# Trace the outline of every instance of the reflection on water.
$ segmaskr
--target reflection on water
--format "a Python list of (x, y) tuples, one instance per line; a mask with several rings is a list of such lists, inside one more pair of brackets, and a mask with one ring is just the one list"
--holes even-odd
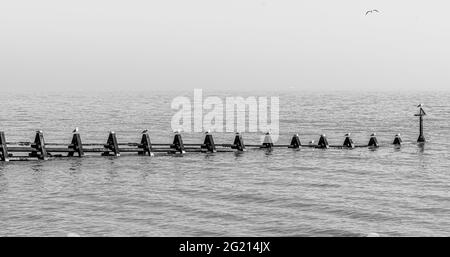
[[(64, 158), (46, 161), (0, 163), (0, 235), (64, 236), (69, 235), (96, 236), (298, 236), (365, 236), (369, 234), (384, 236), (431, 235), (450, 236), (449, 153), (450, 139), (446, 137), (450, 124), (447, 117), (450, 110), (449, 93), (379, 93), (375, 94), (355, 93), (265, 93), (260, 95), (280, 95), (280, 144), (289, 144), (292, 134), (299, 133), (301, 142), (309, 142), (325, 132), (331, 145), (342, 144), (342, 136), (350, 131), (356, 144), (366, 144), (371, 133), (376, 132), (381, 148), (329, 149), (249, 149), (245, 152), (189, 153), (183, 156), (159, 154), (152, 158), (147, 156), (123, 155), (119, 158), (107, 157)], [(141, 128), (149, 128), (153, 143), (172, 142), (170, 101), (179, 93), (112, 93), (107, 95), (78, 93), (33, 97), (25, 95), (10, 95), (0, 102), (0, 121), (9, 141), (33, 140), (33, 131), (37, 128), (44, 129), (47, 142), (70, 142), (72, 129), (76, 126), (80, 127), (83, 142), (105, 142), (108, 130), (116, 130), (119, 142), (139, 142)], [(426, 132), (427, 144), (416, 144), (419, 122), (411, 115), (416, 111), (415, 103), (427, 102)], [(204, 133), (183, 133), (185, 143), (202, 142)], [(233, 133), (214, 133), (216, 143), (233, 143)], [(245, 142), (251, 144), (259, 142), (261, 133), (243, 133)], [(404, 143), (400, 148), (391, 145), (394, 135), (401, 132)], [(128, 103), (131, 98), (134, 102), (124, 109), (113, 103), (119, 102)], [(390, 113), (379, 113), (381, 106), (389, 106)], [(22, 108), (25, 101), (30, 108)], [(228, 94), (246, 96), (240, 93)]]

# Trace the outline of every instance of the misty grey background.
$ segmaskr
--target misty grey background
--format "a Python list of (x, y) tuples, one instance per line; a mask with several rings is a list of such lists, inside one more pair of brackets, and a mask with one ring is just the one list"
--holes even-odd
[[(43, 0), (1, 1), (0, 14), (0, 91), (57, 90), (132, 90), (189, 89), (193, 88), (216, 89), (224, 88), (244, 90), (269, 89), (346, 89), (393, 90), (416, 89), (446, 89), (450, 80), (449, 65), (450, 25), (448, 13), (449, 1), (389, 1), (379, 0), (329, 1), (213, 0), (117, 1), (88, 0), (69, 1)], [(380, 14), (364, 15), (365, 10), (380, 9)]]

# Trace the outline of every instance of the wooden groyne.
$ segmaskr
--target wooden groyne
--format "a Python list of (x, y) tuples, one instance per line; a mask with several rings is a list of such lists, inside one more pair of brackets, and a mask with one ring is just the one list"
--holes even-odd
[[(298, 134), (294, 134), (289, 144), (274, 144), (270, 133), (267, 133), (262, 144), (245, 144), (241, 133), (236, 133), (234, 140), (232, 144), (216, 144), (211, 133), (206, 133), (203, 143), (195, 144), (184, 144), (181, 133), (175, 133), (172, 144), (156, 143), (152, 143), (148, 132), (142, 133), (142, 137), (140, 143), (119, 143), (115, 132), (110, 132), (107, 139), (106, 143), (95, 143), (83, 144), (80, 133), (73, 133), (72, 142), (67, 144), (61, 143), (46, 143), (43, 131), (37, 131), (34, 142), (7, 142), (6, 137), (4, 132), (0, 132), (0, 161), (37, 159), (44, 160), (57, 157), (83, 157), (87, 153), (96, 153), (101, 156), (119, 156), (123, 153), (134, 153), (140, 155), (152, 156), (156, 153), (179, 154), (183, 154), (187, 152), (202, 152), (206, 153), (240, 151), (244, 151), (248, 148), (270, 149), (275, 148), (288, 148), (297, 149), (303, 147), (308, 147), (325, 149), (330, 148), (346, 148), (369, 147), (375, 148), (379, 147), (378, 141), (374, 133), (371, 137), (368, 144), (356, 146), (348, 133), (342, 145), (329, 145), (326, 135), (321, 135), (317, 144), (302, 144)], [(399, 134), (394, 139), (393, 144), (400, 146), (402, 142)]]
[[(119, 143), (115, 132), (110, 131), (106, 143), (94, 143), (86, 144), (82, 143), (81, 136), (77, 128), (73, 133), (72, 141), (68, 144), (60, 143), (46, 143), (44, 139), (44, 135), (42, 131), (36, 131), (34, 142), (7, 142), (5, 133), (0, 131), (0, 161), (21, 160), (30, 160), (34, 159), (45, 160), (58, 157), (83, 157), (86, 153), (97, 154), (103, 156), (119, 156), (123, 153), (134, 153), (140, 155), (152, 156), (156, 153), (179, 154), (183, 154), (187, 152), (199, 152), (208, 153), (238, 151), (244, 151), (248, 148), (270, 149), (277, 148), (287, 148), (298, 149), (304, 147), (327, 149), (328, 148), (344, 148), (351, 149), (359, 147), (377, 148), (380, 146), (375, 134), (371, 134), (368, 144), (360, 145), (356, 145), (348, 133), (345, 135), (345, 139), (342, 145), (329, 145), (326, 135), (321, 135), (317, 144), (312, 143), (306, 144), (302, 144), (298, 134), (294, 134), (289, 144), (274, 144), (270, 133), (266, 133), (262, 144), (253, 144), (245, 145), (242, 134), (236, 133), (234, 140), (232, 144), (216, 144), (211, 133), (206, 133), (203, 143), (193, 144), (185, 144), (180, 133), (176, 131), (172, 144), (156, 143), (152, 143), (149, 134), (147, 130), (143, 131), (140, 143)], [(415, 115), (420, 117), (420, 134), (417, 141), (424, 144), (425, 140), (423, 132), (423, 116), (426, 115), (422, 108), (419, 104), (420, 112)], [(401, 146), (403, 142), (399, 133), (393, 140), (392, 145)]]

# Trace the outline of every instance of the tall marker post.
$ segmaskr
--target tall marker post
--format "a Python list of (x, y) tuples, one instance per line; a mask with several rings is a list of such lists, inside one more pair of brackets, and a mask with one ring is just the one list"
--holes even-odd
[(420, 133), (417, 142), (421, 143), (426, 141), (424, 136), (423, 129), (423, 116), (427, 115), (423, 109), (422, 104), (418, 104), (419, 112), (418, 114), (415, 114), (415, 116), (419, 116), (420, 129)]

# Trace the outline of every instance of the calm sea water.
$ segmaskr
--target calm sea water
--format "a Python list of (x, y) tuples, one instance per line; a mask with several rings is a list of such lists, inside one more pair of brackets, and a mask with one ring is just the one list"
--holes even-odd
[[(363, 236), (375, 232), (383, 236), (450, 236), (450, 116), (450, 92), (397, 92), (381, 93), (339, 92), (325, 93), (281, 92), (207, 92), (203, 94), (219, 96), (280, 96), (280, 138), (278, 143), (288, 144), (293, 133), (299, 133), (303, 143), (318, 139), (320, 134), (326, 133), (331, 144), (342, 144), (344, 134), (350, 131), (357, 144), (367, 144), (371, 132), (376, 132), (382, 147), (376, 150), (361, 148), (352, 150), (334, 149), (302, 149), (249, 150), (243, 153), (219, 153), (211, 154), (189, 153), (181, 157), (158, 155), (153, 158), (133, 155), (123, 155), (119, 158), (93, 157), (39, 161), (0, 163), (0, 236), (65, 236), (70, 233), (86, 236)], [(35, 129), (43, 129), (47, 142), (70, 142), (72, 128), (79, 126), (83, 142), (105, 142), (109, 130), (115, 130), (120, 142), (139, 142), (139, 132), (148, 127), (153, 143), (168, 143), (172, 141), (171, 117), (176, 112), (169, 107), (173, 98), (182, 95), (192, 98), (193, 92), (147, 92), (79, 93), (2, 93), (0, 104), (0, 130), (5, 131), (8, 141), (32, 141)], [(414, 115), (417, 103), (424, 103), (428, 114), (425, 118), (426, 145), (422, 148), (415, 143), (418, 135), (418, 120)], [(219, 143), (233, 143), (234, 133), (215, 133), (215, 141)], [(183, 133), (184, 142), (202, 142), (203, 133)], [(396, 133), (401, 133), (405, 143), (399, 150), (390, 145)], [(245, 143), (259, 143), (261, 133), (244, 133)]]

